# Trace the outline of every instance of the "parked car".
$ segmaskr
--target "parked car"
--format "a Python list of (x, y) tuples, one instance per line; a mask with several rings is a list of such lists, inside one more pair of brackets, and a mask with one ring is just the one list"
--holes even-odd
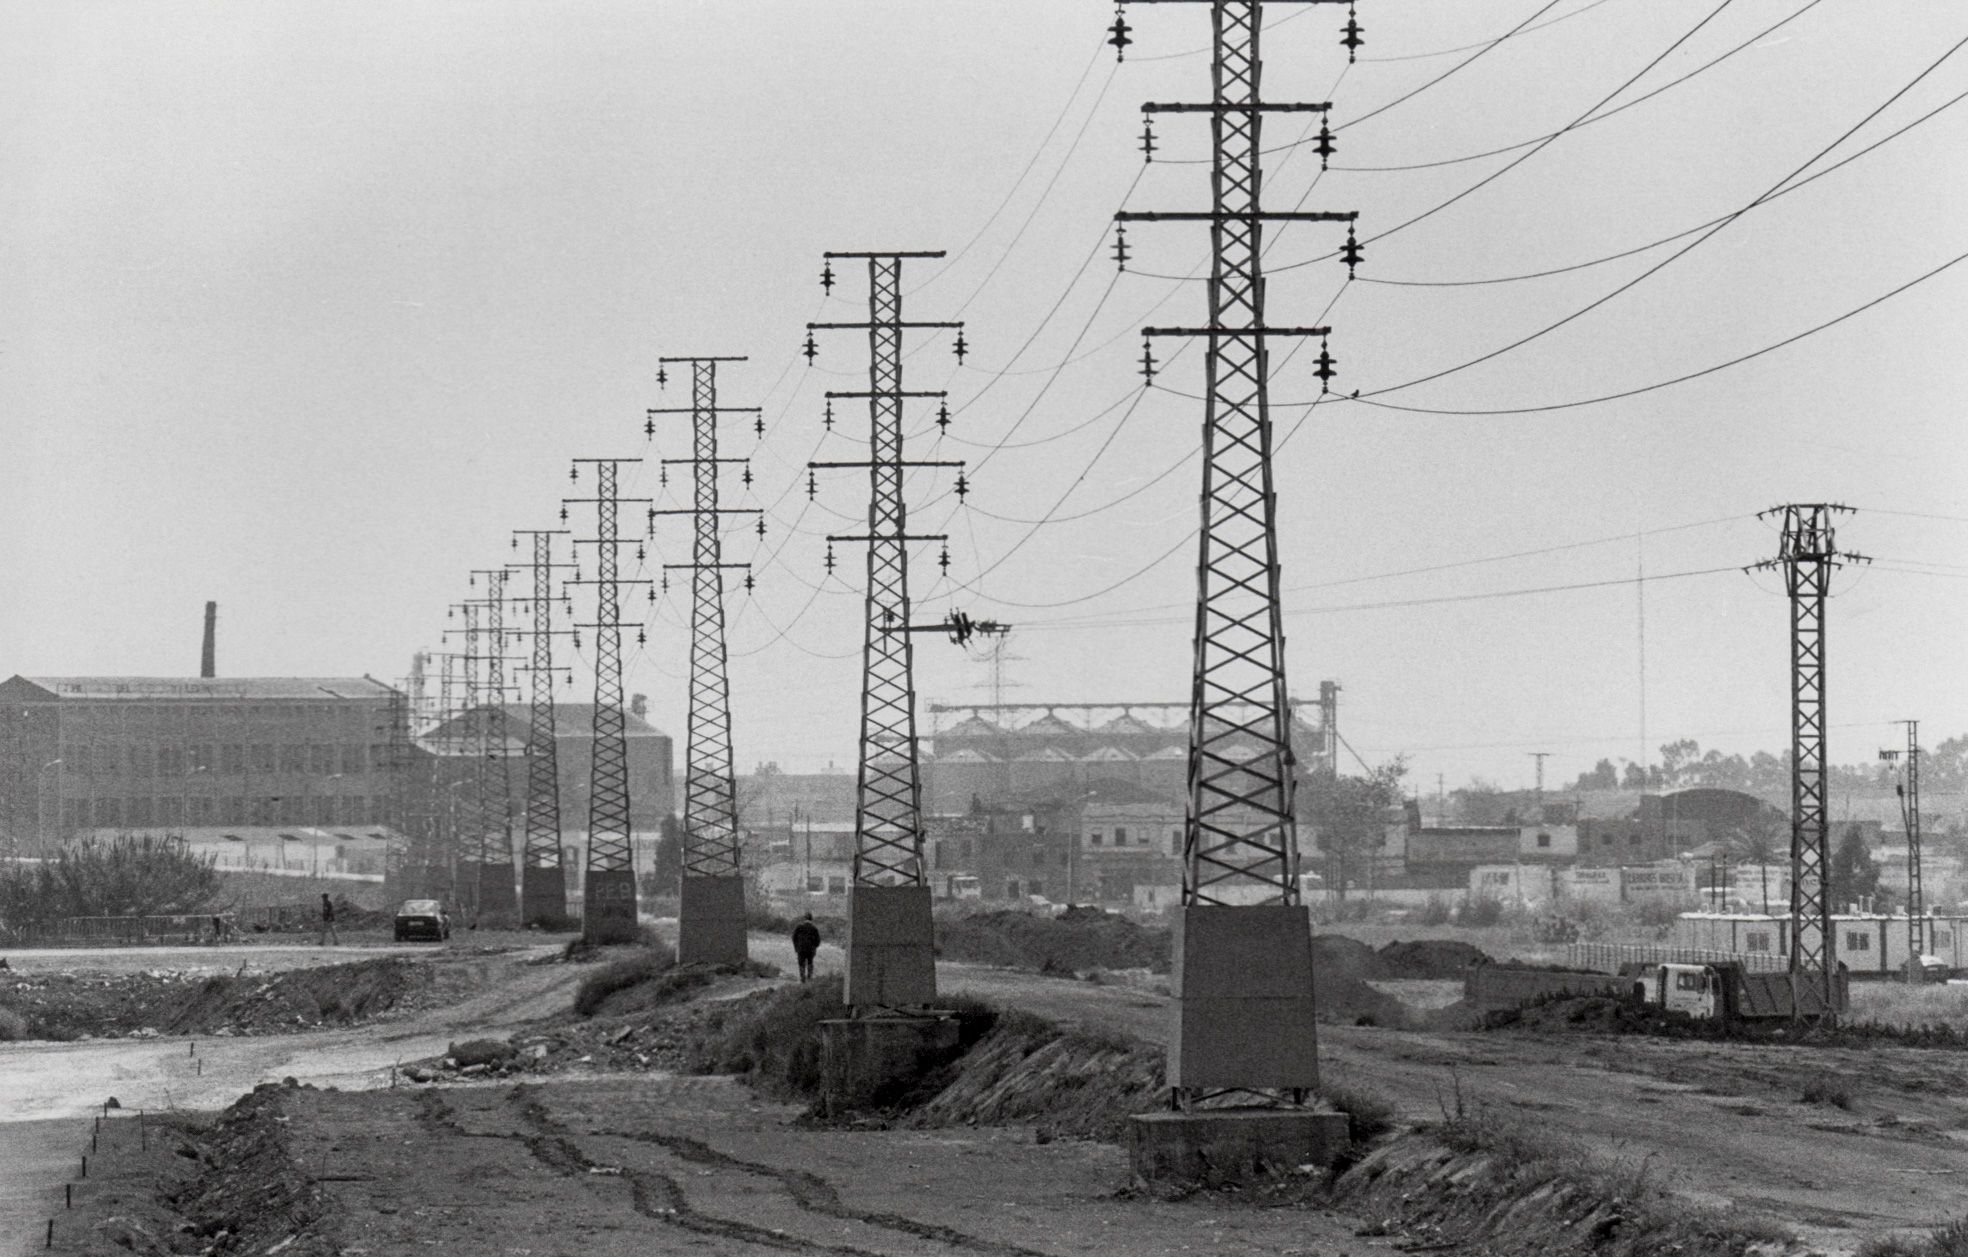
[(450, 917), (441, 901), (430, 899), (414, 899), (403, 902), (394, 917), (394, 936), (398, 943), (418, 938), (440, 941), (448, 940), (451, 932)]

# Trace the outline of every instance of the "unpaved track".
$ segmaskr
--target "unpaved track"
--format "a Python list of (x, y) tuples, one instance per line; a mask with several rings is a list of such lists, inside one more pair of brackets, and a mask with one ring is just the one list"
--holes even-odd
[(439, 1252), (581, 1253), (590, 1257), (702, 1254), (830, 1253), (851, 1257), (1041, 1257), (1087, 1253), (1155, 1257), (1209, 1251), (1235, 1254), (1374, 1257), (1394, 1251), (1391, 1241), (1355, 1238), (1356, 1224), (1342, 1218), (1296, 1210), (1258, 1210), (1203, 1201), (1171, 1204), (1116, 1198), (1126, 1174), (1123, 1154), (1113, 1146), (1077, 1141), (1042, 1144), (1015, 1130), (846, 1132), (793, 1126), (796, 1108), (766, 1102), (729, 1079), (647, 1077), (349, 1095), (302, 1093), (288, 1098), (290, 1146), (338, 1204), (344, 1245), (378, 1257)]
[[(452, 1040), (504, 1032), (567, 1007), (584, 967), (526, 964), (528, 959), (553, 953), (553, 946), (507, 955), (445, 961), (482, 967), (485, 989), (452, 1005), (347, 1028), (280, 1036), (0, 1044), (0, 1211), (0, 1254), (12, 1255), (17, 1238), (46, 1218), (46, 1201), (57, 1199), (87, 1141), (87, 1115), (113, 1095), (125, 1109), (222, 1109), (257, 1084), (287, 1077), (351, 1090), (387, 1085), (393, 1064), (441, 1053)], [(373, 949), (341, 949), (336, 961), (373, 955)], [(70, 951), (67, 969), (90, 965), (85, 953)]]
[[(1536, 1036), (1511, 1032), (1421, 1033), (1366, 1027), (1321, 1026), (1321, 1067), (1327, 1080), (1382, 1094), (1409, 1121), (1436, 1121), (1461, 1106), (1515, 1116), (1533, 1129), (1571, 1140), (1695, 1201), (1748, 1212), (1792, 1230), (1829, 1253), (1850, 1253), (1872, 1234), (1934, 1225), (1968, 1215), (1968, 1052), (1883, 1046), (1865, 1049), (1705, 1043), (1632, 1036)], [(1146, 991), (940, 961), (939, 988), (1017, 1006), (1066, 1024), (1120, 1031), (1151, 1043), (1167, 1041), (1169, 999)], [(1814, 1081), (1850, 1092), (1850, 1109), (1801, 1100)], [(776, 939), (753, 948), (770, 960)]]

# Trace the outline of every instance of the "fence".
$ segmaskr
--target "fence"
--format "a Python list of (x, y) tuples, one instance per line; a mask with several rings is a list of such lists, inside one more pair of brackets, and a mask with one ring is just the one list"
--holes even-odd
[(1659, 946), (1580, 942), (1566, 945), (1565, 965), (1572, 968), (1616, 975), (1625, 964), (1734, 964), (1749, 972), (1786, 972), (1788, 964), (1787, 958), (1769, 953), (1739, 953), (1720, 950)]
[(232, 913), (192, 913), (186, 914), (71, 917), (47, 922), (35, 922), (0, 930), (0, 936), (11, 945), (135, 945), (210, 941), (216, 934), (213, 924), (215, 918), (226, 923), (226, 932), (232, 931), (234, 918)]

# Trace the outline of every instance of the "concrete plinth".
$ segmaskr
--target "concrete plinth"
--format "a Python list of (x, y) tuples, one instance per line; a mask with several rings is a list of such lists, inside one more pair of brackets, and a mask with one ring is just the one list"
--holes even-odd
[(568, 917), (564, 868), (556, 865), (545, 867), (527, 866), (522, 871), (522, 923), (529, 926), (548, 921), (565, 921)]
[(596, 944), (631, 942), (638, 937), (635, 873), (631, 870), (591, 870), (587, 871), (583, 926), (583, 939)]
[(677, 956), (679, 964), (739, 965), (748, 959), (743, 876), (686, 876), (681, 879)]
[(1317, 1050), (1310, 922), (1304, 908), (1295, 906), (1199, 907), (1182, 908), (1173, 921), (1171, 990), (1174, 1025), (1168, 1048), (1167, 1080), (1171, 1087), (1268, 1090), (1313, 1089), (1318, 1085)]
[(476, 924), (483, 928), (508, 929), (517, 928), (520, 922), (515, 881), (516, 869), (511, 863), (486, 863), (479, 866)]
[(919, 1007), (933, 1004), (936, 995), (930, 887), (924, 886), (856, 886), (850, 888), (847, 912), (845, 1002), (854, 1007)]
[(828, 1116), (879, 1105), (899, 1095), (912, 1081), (949, 1059), (958, 1047), (958, 1023), (953, 1016), (929, 1015), (828, 1020), (821, 1022), (821, 1113)]
[(1146, 1183), (1226, 1185), (1293, 1170), (1307, 1164), (1329, 1167), (1350, 1143), (1350, 1119), (1343, 1113), (1266, 1109), (1225, 1109), (1136, 1115), (1129, 1119), (1130, 1164), (1136, 1179)]

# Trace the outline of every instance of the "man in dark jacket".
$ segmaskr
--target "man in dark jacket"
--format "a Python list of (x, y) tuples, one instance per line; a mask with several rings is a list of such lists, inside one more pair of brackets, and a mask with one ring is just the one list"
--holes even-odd
[(799, 977), (802, 984), (812, 978), (814, 959), (821, 941), (820, 933), (809, 911), (795, 927), (792, 933), (792, 942), (798, 963)]
[(329, 945), (332, 939), (333, 944), (339, 945), (339, 936), (335, 921), (335, 909), (328, 893), (323, 892), (320, 897), (321, 901), (320, 914), (321, 924), (319, 945)]

